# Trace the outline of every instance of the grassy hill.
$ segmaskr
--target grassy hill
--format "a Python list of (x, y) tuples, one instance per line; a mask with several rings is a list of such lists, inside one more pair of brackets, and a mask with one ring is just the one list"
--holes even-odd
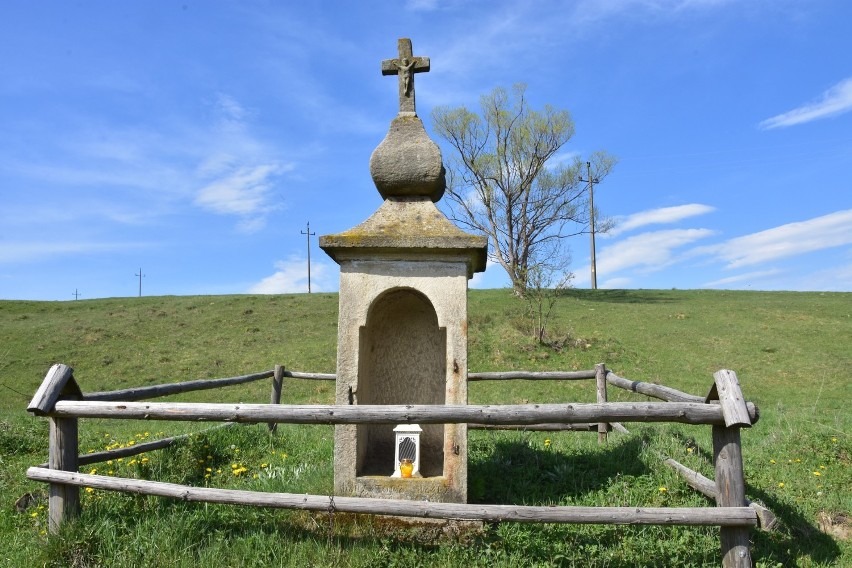
[[(111, 566), (150, 564), (154, 554), (160, 566), (219, 565), (535, 565), (632, 566), (636, 565), (718, 565), (718, 529), (691, 528), (499, 525), (463, 538), (423, 542), (423, 535), (369, 519), (337, 519), (333, 539), (328, 539), (328, 519), (307, 514), (184, 504), (108, 493), (84, 494), (84, 517), (59, 540), (46, 537), (43, 503), (37, 499), (22, 513), (14, 508), (15, 499), (28, 492), (43, 493), (44, 486), (24, 479), (25, 468), (46, 459), (47, 421), (27, 416), (25, 407), (52, 362), (68, 363), (85, 392), (181, 380), (238, 375), (284, 365), (291, 370), (335, 372), (337, 295), (313, 295), (120, 298), (66, 302), (0, 301), (0, 533), (7, 544), (0, 560), (11, 566), (36, 564)], [(705, 395), (720, 367), (736, 370), (746, 396), (761, 408), (760, 423), (743, 434), (748, 497), (766, 503), (781, 519), (783, 527), (775, 533), (754, 532), (754, 558), (764, 565), (822, 566), (852, 564), (849, 540), (852, 478), (850, 463), (852, 414), (847, 404), (852, 345), (852, 294), (718, 291), (571, 290), (559, 302), (548, 326), (548, 345), (533, 341), (523, 303), (504, 290), (471, 291), (469, 317), (470, 371), (590, 369), (600, 361), (620, 375)], [(668, 455), (712, 477), (708, 428), (661, 425), (632, 425), (630, 436), (612, 434), (606, 447), (598, 447), (595, 435), (473, 432), (470, 441), (470, 496), (478, 502), (700, 506), (709, 504), (661, 464), (659, 455)], [(274, 437), (254, 426), (219, 430), (180, 447), (152, 455), (146, 464), (115, 463), (115, 473), (204, 485), (325, 494), (331, 491), (331, 428), (286, 426)], [(471, 403), (594, 401), (593, 383), (471, 383)], [(82, 450), (204, 428), (183, 423), (123, 423), (81, 420)], [(240, 387), (183, 395), (179, 400), (267, 402), (270, 385), (264, 381)], [(331, 403), (333, 383), (291, 380), (285, 387), (284, 402)], [(632, 400), (628, 393), (611, 393), (611, 400)], [(245, 468), (245, 475), (234, 475), (233, 462)]]

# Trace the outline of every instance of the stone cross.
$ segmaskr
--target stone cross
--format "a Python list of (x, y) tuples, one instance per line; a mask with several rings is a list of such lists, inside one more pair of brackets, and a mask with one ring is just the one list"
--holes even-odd
[(411, 40), (407, 38), (400, 38), (398, 42), (398, 58), (394, 59), (383, 60), (381, 65), (382, 75), (398, 75), (399, 103), (399, 113), (416, 115), (415, 104), (414, 73), (430, 71), (430, 61), (428, 57), (413, 56)]

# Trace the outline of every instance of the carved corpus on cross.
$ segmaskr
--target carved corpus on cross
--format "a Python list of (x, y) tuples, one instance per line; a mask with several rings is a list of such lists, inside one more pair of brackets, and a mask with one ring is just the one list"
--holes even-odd
[(400, 38), (398, 42), (398, 58), (394, 59), (383, 60), (381, 65), (382, 75), (398, 75), (399, 105), (399, 115), (416, 115), (415, 102), (414, 74), (431, 70), (429, 57), (413, 56), (411, 40), (407, 38)]

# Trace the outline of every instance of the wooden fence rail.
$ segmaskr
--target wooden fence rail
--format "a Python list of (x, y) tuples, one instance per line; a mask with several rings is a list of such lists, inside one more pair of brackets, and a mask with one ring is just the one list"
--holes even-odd
[(82, 395), (82, 400), (91, 401), (134, 401), (166, 396), (194, 391), (212, 389), (241, 384), (274, 377), (274, 370), (234, 377), (204, 380), (197, 380), (124, 389), (111, 391), (89, 393)]
[(259, 492), (193, 487), (161, 482), (84, 474), (31, 467), (27, 472), (28, 478), (44, 482), (175, 498), (180, 500), (264, 507), (360, 513), (417, 517), (494, 521), (598, 524), (602, 523), (741, 527), (757, 526), (756, 513), (748, 507), (696, 508), (589, 507), (496, 505), (445, 503), (388, 499)]
[[(102, 418), (181, 421), (210, 421), (252, 423), (271, 422), (305, 424), (390, 424), (411, 423), (434, 424), (463, 423), (492, 424), (520, 424), (606, 422), (674, 422), (698, 425), (726, 425), (721, 405), (690, 403), (625, 402), (565, 404), (485, 405), (298, 405), (150, 402), (115, 402), (59, 400), (48, 415), (57, 418)], [(757, 412), (753, 404), (749, 403), (750, 414), (756, 422)]]

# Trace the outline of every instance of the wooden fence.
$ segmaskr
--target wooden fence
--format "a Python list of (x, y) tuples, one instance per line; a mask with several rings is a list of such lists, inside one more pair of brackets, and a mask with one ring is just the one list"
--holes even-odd
[[(597, 403), (496, 405), (280, 405), (283, 379), (336, 380), (333, 374), (291, 372), (278, 365), (274, 370), (231, 378), (193, 381), (86, 394), (79, 389), (70, 367), (60, 364), (52, 366), (30, 403), (28, 412), (50, 418), (49, 463), (27, 469), (28, 478), (49, 483), (49, 529), (55, 533), (64, 521), (80, 513), (80, 486), (195, 501), (252, 506), (470, 520), (528, 522), (682, 525), (719, 525), (723, 567), (750, 566), (749, 528), (772, 523), (771, 512), (746, 500), (739, 429), (753, 425), (759, 417), (758, 408), (744, 400), (735, 372), (723, 370), (716, 373), (708, 397), (698, 397), (668, 387), (625, 379), (607, 370), (602, 363), (589, 371), (549, 372), (469, 373), (468, 380), (596, 380)], [(243, 491), (193, 487), (159, 482), (78, 473), (80, 466), (133, 455), (166, 447), (186, 436), (179, 436), (119, 449), (78, 455), (78, 418), (202, 421), (233, 423), (267, 423), (273, 430), (278, 423), (335, 424), (465, 423), (475, 428), (522, 428), (532, 430), (596, 430), (602, 443), (611, 427), (624, 431), (623, 422), (674, 422), (712, 426), (715, 482), (676, 462), (670, 463), (693, 487), (717, 501), (715, 508), (672, 508), (485, 505)], [(136, 401), (175, 394), (272, 378), (271, 404), (160, 403)], [(664, 402), (607, 402), (607, 385), (652, 397)]]

